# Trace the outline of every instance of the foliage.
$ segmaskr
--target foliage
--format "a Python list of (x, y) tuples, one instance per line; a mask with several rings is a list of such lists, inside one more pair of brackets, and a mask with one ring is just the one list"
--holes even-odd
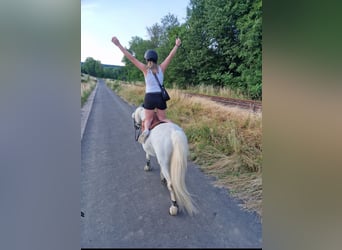
[(104, 78), (110, 79), (127, 80), (127, 70), (125, 67), (109, 65), (105, 65), (101, 64), (101, 61), (97, 61), (91, 57), (87, 57), (89, 58), (86, 58), (85, 62), (81, 64), (81, 73), (87, 74), (95, 77)]
[(217, 86), (228, 86), (234, 89), (238, 89), (251, 99), (261, 99), (261, 23), (261, 1), (245, 1), (239, 0), (235, 1), (215, 0), (191, 0), (190, 5), (191, 9), (188, 21), (188, 46), (191, 50), (189, 54), (189, 57), (196, 73), (194, 84), (213, 84)]
[[(130, 42), (130, 46), (127, 50), (140, 61), (144, 62), (145, 61), (144, 56), (145, 51), (148, 49), (155, 49), (153, 46), (152, 42), (148, 40), (148, 41), (142, 39), (142, 38), (135, 36), (137, 37), (132, 37), (132, 39)], [(124, 62), (126, 66), (125, 65), (126, 71), (127, 81), (131, 82), (134, 81), (143, 81), (144, 79), (142, 74), (140, 70), (135, 67), (125, 56), (122, 61), (123, 62)]]
[(81, 68), (81, 72), (84, 73), (88, 74), (92, 76), (101, 77), (103, 76), (103, 70), (101, 64), (101, 62), (96, 60), (91, 57), (88, 57), (82, 65)]
[[(148, 40), (136, 36), (131, 39), (128, 50), (140, 61), (144, 61), (143, 55), (147, 49), (155, 49), (159, 56), (158, 62), (161, 63), (168, 55), (175, 44), (176, 37), (181, 37), (182, 45), (178, 50), (177, 54), (170, 64), (165, 74), (165, 86), (176, 86), (183, 89), (190, 87), (204, 85), (211, 85), (217, 87), (227, 87), (241, 93), (248, 98), (262, 100), (262, 0), (237, 0), (233, 1), (219, 0), (190, 0), (187, 9), (187, 16), (184, 23), (180, 24), (176, 16), (170, 13), (161, 19), (161, 23), (156, 23), (147, 28)], [(143, 81), (143, 75), (127, 58), (123, 57), (123, 61), (126, 65), (119, 75), (112, 74), (113, 79), (123, 79), (123, 74), (128, 82)], [(97, 66), (96, 62), (89, 60), (86, 70), (87, 73), (101, 75), (111, 73), (106, 71), (102, 72)]]

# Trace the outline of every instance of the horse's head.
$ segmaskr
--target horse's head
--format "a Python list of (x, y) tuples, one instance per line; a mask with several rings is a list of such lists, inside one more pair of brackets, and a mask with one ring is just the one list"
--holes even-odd
[(141, 106), (139, 106), (132, 114), (132, 119), (134, 120), (134, 124), (138, 125), (140, 127), (145, 117), (144, 108)]

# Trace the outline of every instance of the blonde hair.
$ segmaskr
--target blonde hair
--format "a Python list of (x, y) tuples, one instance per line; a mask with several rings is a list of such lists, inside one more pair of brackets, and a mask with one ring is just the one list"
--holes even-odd
[(158, 67), (157, 63), (156, 63), (152, 61), (148, 61), (146, 67), (146, 68), (151, 70), (154, 74), (157, 74), (158, 72)]

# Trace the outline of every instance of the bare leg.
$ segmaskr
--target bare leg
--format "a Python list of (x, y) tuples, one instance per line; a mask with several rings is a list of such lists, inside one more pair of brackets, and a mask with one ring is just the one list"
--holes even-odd
[(171, 120), (167, 119), (166, 118), (166, 111), (164, 110), (157, 109), (157, 116), (160, 121), (168, 122), (172, 122)]
[(145, 122), (144, 120), (145, 130), (146, 130), (150, 128), (153, 118), (154, 112), (154, 110), (151, 110), (145, 109)]
[(142, 144), (144, 144), (146, 139), (149, 135), (149, 129), (151, 125), (153, 119), (154, 111), (155, 110), (149, 110), (145, 109), (145, 115), (144, 126), (144, 130), (140, 136), (139, 135), (138, 141)]

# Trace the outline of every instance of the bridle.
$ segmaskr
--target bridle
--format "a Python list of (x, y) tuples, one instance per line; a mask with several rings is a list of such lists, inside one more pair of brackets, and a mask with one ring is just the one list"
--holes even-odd
[[(135, 110), (133, 117), (132, 115), (133, 121), (133, 123), (135, 131), (135, 140), (138, 141), (138, 139), (141, 133), (141, 123), (137, 123), (135, 119), (135, 112), (136, 112)], [(139, 106), (143, 107), (143, 104), (142, 104)]]
[(135, 118), (133, 118), (133, 123), (135, 131), (135, 140), (138, 141), (138, 139), (141, 133), (141, 124), (137, 123), (135, 120)]

